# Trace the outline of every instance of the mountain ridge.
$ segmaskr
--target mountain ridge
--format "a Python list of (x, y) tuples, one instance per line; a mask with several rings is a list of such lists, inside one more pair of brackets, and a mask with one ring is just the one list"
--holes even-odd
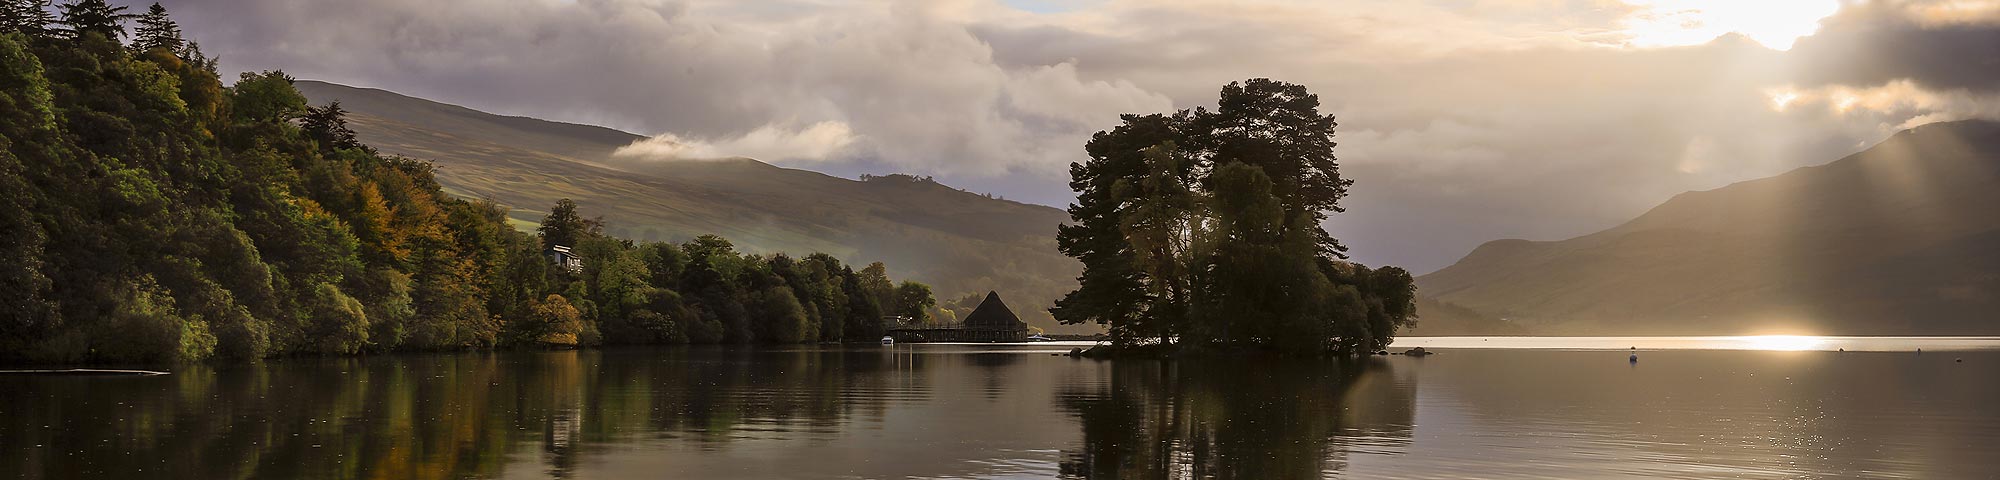
[[(2000, 329), (1984, 312), (2000, 305), (2000, 300), (1976, 292), (2000, 289), (2000, 263), (1979, 252), (2000, 246), (2000, 216), (1990, 211), (2000, 198), (2000, 122), (1965, 121), (1931, 124), (1900, 132), (1868, 149), (1831, 162), (1709, 190), (1682, 193), (1617, 227), (1558, 241), (1498, 240), (1480, 245), (1451, 266), (1417, 278), (1422, 292), (1439, 300), (1560, 333), (1740, 333), (1767, 327), (1834, 333), (1990, 333)], [(1939, 255), (1967, 260), (1958, 271), (1909, 271), (1890, 260), (1941, 262)]]

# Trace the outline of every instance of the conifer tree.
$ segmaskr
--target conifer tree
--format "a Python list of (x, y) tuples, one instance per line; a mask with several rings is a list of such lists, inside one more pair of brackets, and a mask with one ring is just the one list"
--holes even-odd
[(141, 53), (158, 49), (166, 49), (170, 52), (178, 53), (186, 43), (177, 24), (169, 17), (164, 7), (156, 2), (149, 7), (147, 12), (138, 16), (133, 47)]
[(42, 37), (47, 36), (51, 24), (55, 23), (55, 17), (50, 11), (50, 0), (0, 0), (0, 33), (18, 31), (32, 37)]
[(303, 129), (308, 136), (319, 142), (322, 147), (329, 150), (346, 149), (362, 149), (367, 147), (360, 143), (354, 131), (349, 128), (345, 119), (345, 111), (336, 99), (323, 107), (308, 107), (305, 115), (301, 121)]
[(128, 7), (111, 5), (105, 0), (77, 0), (62, 6), (63, 11), (58, 23), (65, 27), (65, 31), (73, 37), (81, 37), (86, 34), (95, 32), (111, 39), (121, 38), (128, 35), (123, 22), (135, 16), (124, 12)]
[(567, 198), (559, 200), (542, 222), (537, 231), (542, 237), (544, 248), (551, 248), (556, 246), (575, 247), (584, 239), (602, 235), (602, 219), (587, 219), (578, 214), (577, 203)]
[(15, 0), (0, 0), (0, 33), (18, 31), (24, 22), (28, 7), (26, 2)]

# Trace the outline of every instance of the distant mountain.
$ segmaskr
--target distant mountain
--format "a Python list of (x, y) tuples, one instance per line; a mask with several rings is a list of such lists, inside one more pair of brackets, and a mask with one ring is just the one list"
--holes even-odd
[(612, 151), (645, 137), (608, 128), (498, 115), (384, 91), (302, 80), (295, 84), (316, 105), (339, 99), (362, 140), (386, 153), (432, 160), (445, 191), (469, 198), (489, 198), (508, 206), (519, 227), (528, 228), (559, 198), (574, 198), (588, 216), (603, 215), (610, 234), (639, 240), (678, 241), (709, 233), (723, 235), (748, 252), (830, 253), (852, 264), (885, 261), (896, 276), (930, 283), (942, 303), (967, 298), (965, 315), (986, 291), (1000, 291), (1016, 301), (1023, 319), (1040, 328), (1057, 329), (1045, 308), (1074, 287), (1079, 265), (1055, 250), (1054, 234), (1068, 216), (1059, 209), (996, 199), (905, 175), (887, 175), (863, 181), (780, 167), (745, 158), (708, 161), (666, 161), (613, 158)]
[(1903, 132), (1867, 150), (1834, 162), (1712, 190), (1681, 194), (1628, 223), (1598, 233), (1561, 241), (1498, 240), (1482, 245), (1454, 265), (1417, 279), (1423, 295), (1542, 333), (1715, 334), (1797, 331), (1825, 334), (2000, 334), (2000, 124), (1978, 121), (1930, 124)]

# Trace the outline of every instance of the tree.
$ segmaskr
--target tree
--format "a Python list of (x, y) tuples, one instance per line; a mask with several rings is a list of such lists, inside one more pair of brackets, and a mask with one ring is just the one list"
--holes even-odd
[(301, 126), (307, 136), (318, 142), (323, 149), (330, 151), (345, 149), (362, 149), (367, 148), (359, 141), (355, 132), (350, 129), (345, 118), (346, 112), (341, 106), (339, 101), (335, 100), (322, 107), (307, 107), (305, 114), (301, 120)]
[(773, 343), (796, 343), (809, 339), (807, 328), (808, 321), (803, 307), (788, 286), (773, 286), (750, 294), (745, 303), (750, 317), (755, 323), (753, 327), (759, 341)]
[[(894, 306), (896, 289), (879, 263), (866, 290), (861, 276), (830, 256), (743, 255), (727, 239), (707, 234), (684, 244), (634, 244), (602, 234), (602, 221), (585, 219), (571, 200), (558, 203), (538, 237), (510, 228), (505, 210), (490, 202), (462, 200), (444, 192), (431, 163), (379, 154), (356, 140), (338, 103), (313, 108), (281, 71), (248, 72), (227, 89), (197, 45), (181, 41), (163, 7), (148, 9), (131, 47), (117, 43), (123, 13), (100, 0), (66, 3), (64, 23), (81, 32), (69, 42), (0, 32), (0, 181), (0, 293), (0, 362), (85, 362), (247, 360), (268, 356), (477, 348), (548, 343), (589, 345), (608, 333), (619, 343), (839, 341), (851, 335), (880, 335), (883, 309)], [(33, 31), (50, 11), (42, 0), (0, 0), (0, 28)], [(586, 260), (582, 273), (559, 273), (541, 255), (544, 240), (569, 244)]]
[(138, 29), (136, 29), (133, 47), (136, 51), (145, 52), (163, 48), (168, 52), (177, 54), (186, 43), (177, 24), (169, 17), (165, 8), (160, 3), (156, 2), (149, 7), (147, 12), (137, 16)]
[(62, 13), (58, 23), (64, 26), (64, 30), (75, 38), (94, 33), (114, 41), (127, 35), (123, 22), (136, 16), (125, 12), (129, 7), (111, 5), (105, 0), (77, 0), (62, 6)]
[(316, 287), (308, 298), (306, 312), (309, 325), (303, 338), (312, 345), (312, 350), (319, 353), (338, 354), (353, 353), (360, 350), (368, 340), (368, 320), (363, 305), (357, 300), (340, 291), (335, 285), (323, 283)]
[(46, 37), (50, 32), (49, 27), (57, 21), (51, 10), (50, 0), (0, 0), (0, 33), (11, 32), (20, 32), (30, 37)]
[(1113, 184), (1114, 196), (1129, 199), (1130, 204), (1120, 219), (1120, 233), (1131, 250), (1132, 267), (1145, 279), (1143, 314), (1124, 327), (1129, 335), (1166, 339), (1174, 338), (1184, 329), (1196, 279), (1193, 271), (1194, 247), (1203, 235), (1200, 219), (1200, 202), (1191, 189), (1190, 172), (1183, 167), (1182, 153), (1171, 141), (1143, 150), (1143, 156), (1150, 169), (1146, 175), (1135, 180), (1125, 179)]
[(232, 116), (238, 123), (257, 124), (276, 124), (294, 118), (306, 110), (307, 100), (293, 85), (294, 79), (280, 70), (271, 70), (257, 73), (243, 72), (240, 76), (238, 82), (230, 88), (230, 103)]
[(1096, 133), (1084, 147), (1091, 160), (1071, 166), (1071, 186), (1077, 193), (1077, 201), (1068, 208), (1074, 222), (1058, 227), (1058, 247), (1064, 254), (1078, 259), (1083, 265), (1078, 288), (1061, 298), (1050, 312), (1059, 321), (1066, 324), (1094, 323), (1107, 326), (1113, 342), (1128, 345), (1146, 336), (1141, 327), (1149, 301), (1145, 298), (1148, 278), (1139, 268), (1135, 250), (1125, 234), (1124, 216), (1130, 204), (1128, 196), (1137, 192), (1129, 186), (1141, 181), (1155, 169), (1147, 164), (1146, 149), (1170, 143), (1181, 137), (1186, 116), (1154, 115), (1122, 115), (1122, 124), (1109, 131)]
[(578, 205), (570, 199), (564, 198), (559, 200), (542, 222), (537, 231), (542, 238), (543, 248), (552, 248), (556, 246), (574, 247), (584, 239), (602, 235), (602, 219), (585, 219), (578, 212)]
[(886, 266), (881, 262), (873, 262), (858, 273), (858, 285), (862, 293), (873, 299), (875, 304), (887, 315), (900, 315), (897, 305), (896, 286), (890, 279), (886, 273)]
[(845, 339), (873, 340), (883, 333), (884, 326), (881, 320), (883, 313), (883, 307), (878, 298), (864, 287), (862, 277), (850, 268), (843, 266), (841, 274), (842, 289), (848, 297), (845, 306), (843, 331)]
[(895, 315), (907, 317), (919, 322), (928, 323), (932, 320), (929, 310), (937, 304), (929, 286), (922, 283), (911, 281), (904, 281), (895, 288), (896, 306), (894, 310)]
[(1058, 248), (1085, 265), (1077, 288), (1050, 310), (1062, 323), (1104, 323), (1115, 346), (1178, 340), (1185, 346), (1247, 346), (1295, 353), (1356, 352), (1383, 345), (1414, 318), (1409, 275), (1396, 270), (1371, 270), (1344, 260), (1346, 248), (1321, 226), (1329, 212), (1339, 212), (1351, 181), (1341, 177), (1333, 154), (1335, 117), (1318, 113), (1318, 98), (1299, 85), (1260, 78), (1225, 85), (1216, 111), (1199, 108), (1168, 115), (1125, 115), (1117, 128), (1094, 135), (1086, 147), (1090, 160), (1071, 166), (1071, 185), (1079, 197), (1069, 209), (1073, 222), (1059, 227)]
[(1320, 115), (1318, 97), (1301, 85), (1259, 78), (1228, 84), (1222, 90), (1216, 111), (1197, 110), (1190, 117), (1189, 143), (1212, 167), (1238, 162), (1262, 168), (1274, 183), (1274, 191), (1288, 213), (1287, 228), (1311, 229), (1323, 254), (1335, 258), (1345, 258), (1346, 247), (1320, 226), (1328, 212), (1344, 212), (1338, 201), (1345, 197), (1352, 181), (1342, 177), (1334, 154), (1336, 121), (1334, 115)]
[(547, 345), (577, 345), (583, 328), (581, 314), (568, 300), (560, 295), (551, 294), (541, 300), (532, 303), (530, 308), (531, 314), (527, 326), (522, 327), (521, 331), (535, 342)]

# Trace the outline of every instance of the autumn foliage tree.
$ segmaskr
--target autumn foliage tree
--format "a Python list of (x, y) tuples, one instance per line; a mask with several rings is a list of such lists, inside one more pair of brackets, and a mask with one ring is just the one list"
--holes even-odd
[[(547, 344), (841, 341), (879, 333), (883, 307), (861, 275), (825, 256), (802, 261), (738, 253), (721, 237), (705, 236), (683, 244), (635, 244), (603, 235), (601, 221), (584, 219), (574, 202), (563, 201), (544, 221), (540, 237), (515, 230), (505, 206), (447, 195), (428, 161), (381, 155), (358, 140), (338, 103), (312, 107), (282, 71), (246, 72), (228, 85), (157, 4), (140, 17), (133, 46), (117, 44), (132, 16), (103, 0), (76, 0), (52, 20), (44, 0), (0, 0), (0, 177), (0, 289), (0, 361), (75, 362), (176, 361), (416, 350), (452, 350)], [(550, 267), (543, 244), (575, 245), (586, 261), (582, 275)]]

